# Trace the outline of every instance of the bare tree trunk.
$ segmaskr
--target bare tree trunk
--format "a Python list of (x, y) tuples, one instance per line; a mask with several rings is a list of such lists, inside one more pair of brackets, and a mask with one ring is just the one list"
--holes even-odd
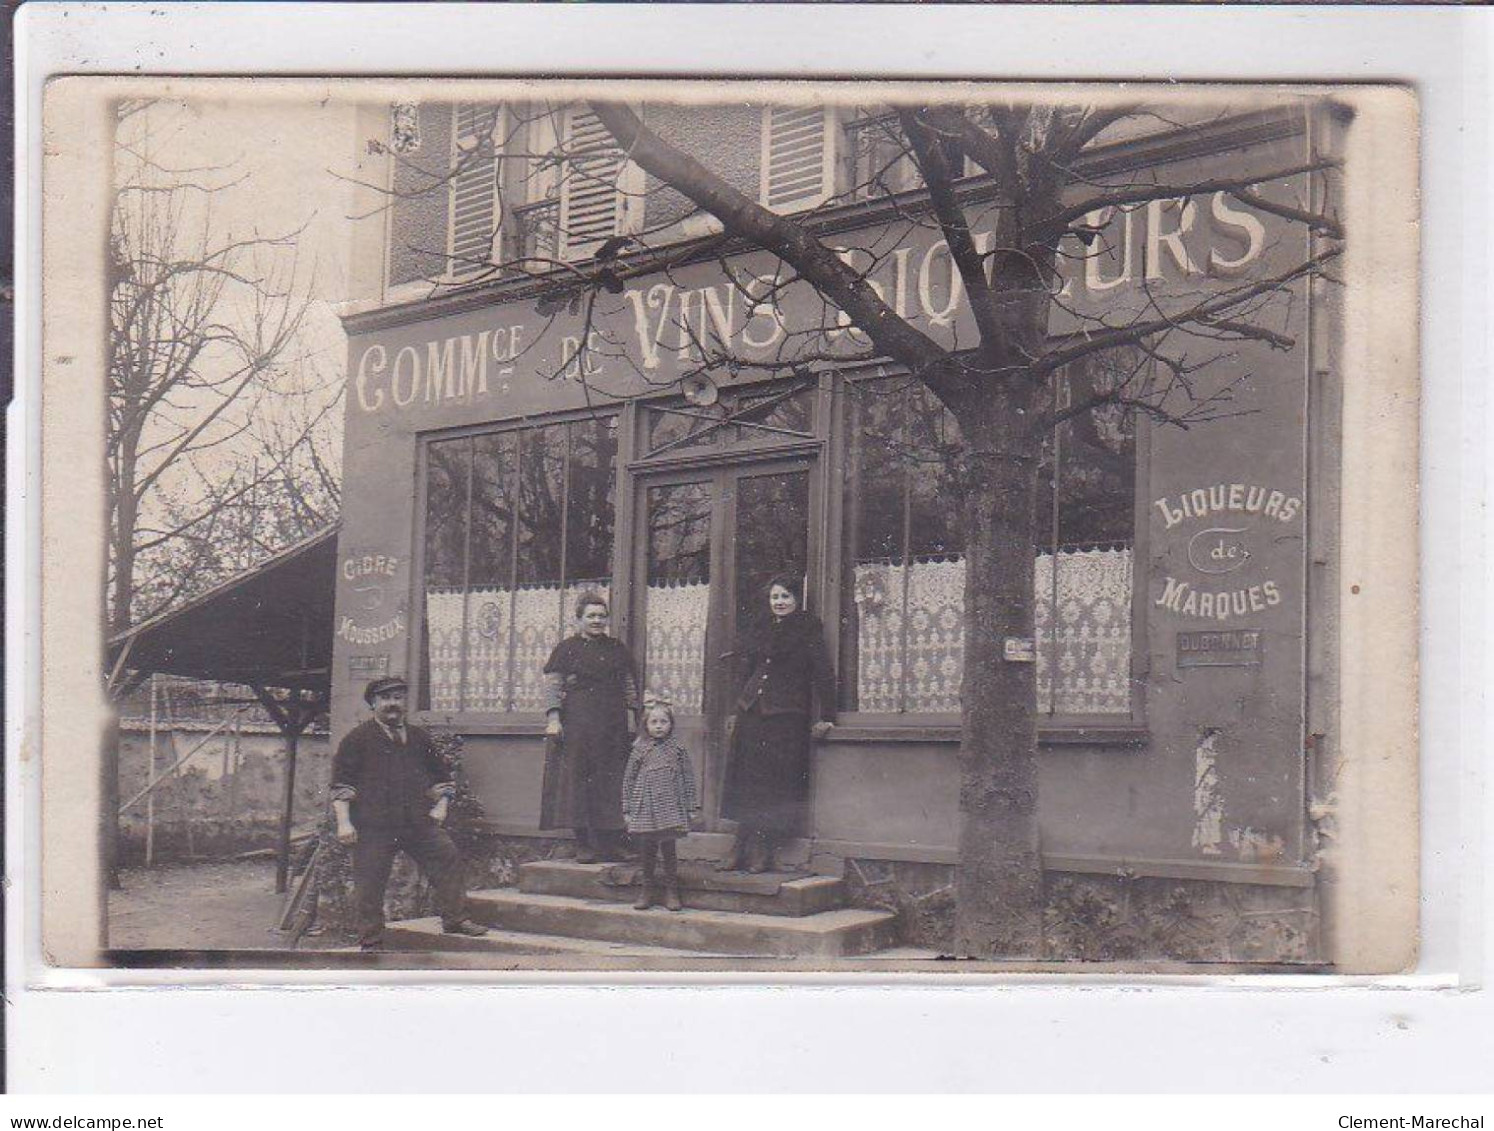
[(1004, 659), (1006, 638), (1031, 639), (1034, 633), (1033, 604), (1036, 445), (1024, 437), (1014, 442), (971, 445), (965, 456), (966, 612), (963, 731), (961, 745), (959, 864), (956, 877), (955, 948), (963, 956), (1032, 958), (1041, 955), (1042, 869), (1039, 843), (1035, 663)]
[[(128, 628), (131, 622), (131, 609), (134, 586), (134, 532), (138, 513), (133, 494), (133, 474), (123, 477), (123, 484), (115, 486), (117, 497), (112, 535), (114, 540), (112, 560), (114, 568), (112, 595), (106, 619), (111, 637)], [(104, 732), (100, 772), (102, 779), (101, 845), (104, 881), (109, 890), (118, 890), (121, 886), (119, 875), (120, 803), (119, 780), (120, 750), (122, 739), (119, 702), (115, 699), (110, 705), (110, 716)], [(107, 651), (103, 661), (105, 671), (109, 670)]]

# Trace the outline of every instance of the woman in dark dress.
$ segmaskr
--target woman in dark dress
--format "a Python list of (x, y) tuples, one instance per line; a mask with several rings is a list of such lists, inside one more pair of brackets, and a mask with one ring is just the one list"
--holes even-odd
[(835, 684), (819, 619), (799, 607), (800, 582), (793, 577), (773, 577), (766, 590), (772, 616), (765, 630), (744, 649), (749, 673), (736, 702), (723, 796), (722, 815), (739, 823), (736, 841), (722, 869), (761, 872), (774, 868), (774, 853), (783, 841), (804, 831), (809, 796), (811, 738), (822, 738), (834, 724)]
[(638, 708), (636, 665), (627, 646), (607, 633), (609, 611), (605, 597), (590, 591), (579, 596), (576, 607), (579, 632), (559, 643), (544, 666), (547, 712), (545, 773), (542, 793), (541, 828), (573, 828), (578, 844), (577, 859), (584, 863), (621, 858), (623, 833), (622, 782)]

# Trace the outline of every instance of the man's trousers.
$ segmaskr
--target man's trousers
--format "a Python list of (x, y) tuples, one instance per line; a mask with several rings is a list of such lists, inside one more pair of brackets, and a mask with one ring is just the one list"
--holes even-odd
[(403, 850), (414, 859), (433, 888), (436, 909), (444, 925), (460, 922), (465, 916), (465, 887), (460, 853), (449, 835), (432, 820), (416, 820), (399, 826), (358, 828), (353, 854), (353, 877), (360, 944), (375, 944), (381, 939), (384, 927), (383, 906), (386, 889), (396, 852)]

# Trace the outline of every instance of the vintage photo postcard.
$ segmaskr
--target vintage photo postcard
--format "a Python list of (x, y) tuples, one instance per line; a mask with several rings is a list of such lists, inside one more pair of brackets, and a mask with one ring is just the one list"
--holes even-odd
[(1389, 86), (61, 79), (45, 99), (40, 678), (37, 729), (41, 961), (57, 966), (347, 970), (824, 972), (1401, 972), (1417, 958), (1417, 96)]

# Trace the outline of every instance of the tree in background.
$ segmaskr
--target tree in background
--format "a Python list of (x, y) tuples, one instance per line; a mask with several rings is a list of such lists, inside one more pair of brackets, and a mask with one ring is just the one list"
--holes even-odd
[(110, 230), (107, 454), (109, 527), (108, 625), (111, 636), (163, 611), (324, 525), (336, 514), (338, 490), (333, 430), (341, 382), (320, 372), (303, 339), (313, 284), (297, 263), (298, 230), (275, 235), (236, 234), (214, 206), (249, 177), (237, 167), (179, 165), (159, 155), (172, 149), (173, 122), (191, 109), (172, 103), (138, 101), (120, 104), (116, 118), (116, 192)]
[[(337, 516), (340, 378), (322, 372), (305, 333), (314, 284), (298, 267), (298, 229), (270, 236), (236, 233), (215, 207), (251, 177), (236, 166), (184, 164), (167, 155), (191, 150), (176, 135), (195, 108), (177, 103), (135, 99), (116, 106), (115, 187), (109, 231), (106, 464), (108, 572), (104, 602), (109, 638), (183, 602), (325, 525)], [(103, 744), (106, 874), (117, 887), (119, 721), (116, 714)], [(117, 700), (146, 676), (119, 666), (111, 672), (108, 691)]]

